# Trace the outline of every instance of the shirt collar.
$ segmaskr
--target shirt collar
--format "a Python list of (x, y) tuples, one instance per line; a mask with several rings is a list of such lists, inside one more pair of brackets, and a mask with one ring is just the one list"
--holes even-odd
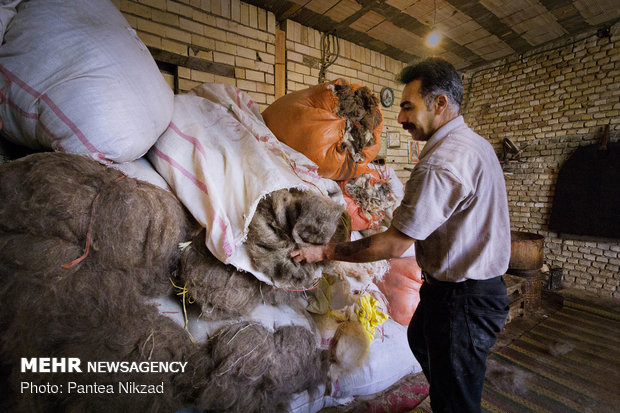
[(465, 125), (463, 116), (460, 115), (445, 124), (436, 131), (430, 138), (426, 143), (419, 156), (420, 159), (436, 145), (451, 132), (455, 129), (461, 126)]

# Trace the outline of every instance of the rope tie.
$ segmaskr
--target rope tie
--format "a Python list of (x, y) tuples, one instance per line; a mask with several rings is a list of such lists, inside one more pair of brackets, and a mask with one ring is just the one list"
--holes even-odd
[[(81, 262), (88, 256), (90, 248), (92, 233), (92, 229), (94, 222), (95, 215), (97, 203), (104, 189), (101, 189), (96, 195), (94, 199), (91, 207), (91, 211), (89, 223), (87, 232), (86, 237), (85, 246), (83, 255), (77, 258), (71, 262), (66, 264), (62, 264), (61, 267), (66, 269), (71, 268), (75, 266)], [(115, 183), (127, 177), (127, 175), (123, 175), (114, 180)]]

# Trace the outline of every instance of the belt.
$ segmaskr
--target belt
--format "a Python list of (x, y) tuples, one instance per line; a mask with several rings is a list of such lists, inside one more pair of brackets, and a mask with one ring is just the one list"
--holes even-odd
[(467, 289), (473, 289), (481, 287), (499, 282), (504, 282), (501, 276), (494, 277), (489, 279), (480, 280), (468, 279), (462, 282), (458, 282), (442, 281), (436, 279), (426, 272), (422, 270), (422, 277), (425, 283), (432, 287), (438, 287), (443, 288), (464, 290)]

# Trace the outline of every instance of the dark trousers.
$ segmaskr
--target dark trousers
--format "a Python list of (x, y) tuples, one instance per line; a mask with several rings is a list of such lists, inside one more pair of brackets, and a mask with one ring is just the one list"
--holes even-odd
[(434, 413), (453, 413), (480, 412), (482, 391), (486, 368), (486, 358), (499, 333), (505, 324), (509, 306), (505, 283), (501, 276), (482, 281), (468, 280), (462, 283), (440, 282), (425, 274), (425, 280), (420, 290), (420, 301), (408, 328), (408, 340), (414, 355), (420, 364), (430, 385), (430, 394), (431, 406)]

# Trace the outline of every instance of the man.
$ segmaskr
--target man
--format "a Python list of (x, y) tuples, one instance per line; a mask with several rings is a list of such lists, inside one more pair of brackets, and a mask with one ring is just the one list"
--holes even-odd
[(508, 300), (502, 276), (507, 269), (510, 253), (510, 230), (505, 182), (499, 163), (491, 145), (467, 127), (459, 113), (463, 95), (461, 77), (452, 65), (442, 59), (430, 58), (402, 70), (400, 80), (404, 85), (398, 120), (414, 139), (427, 142), (406, 184), (404, 198), (394, 215), (391, 225), (386, 231), (354, 242), (305, 247), (290, 253), (295, 262), (312, 262), (330, 260), (365, 262), (398, 257), (415, 242), (416, 256), (424, 277), (419, 304), (408, 328), (409, 344), (430, 384), (431, 406), (434, 412), (479, 412), (488, 352), (496, 340), (497, 333), (503, 328), (508, 311)]

